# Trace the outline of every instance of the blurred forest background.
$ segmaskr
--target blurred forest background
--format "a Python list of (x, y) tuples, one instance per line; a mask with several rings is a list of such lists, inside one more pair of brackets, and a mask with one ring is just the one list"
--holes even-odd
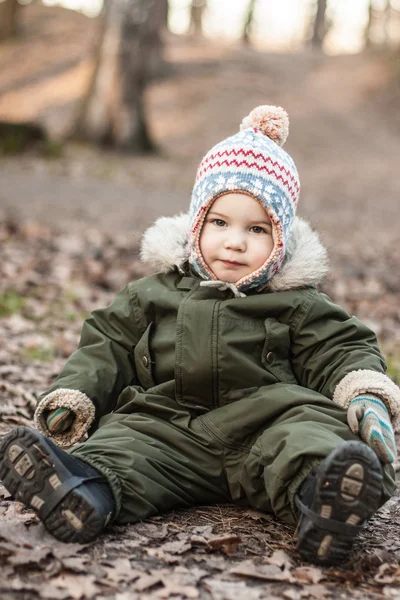
[[(95, 308), (106, 305), (125, 284), (149, 272), (138, 256), (143, 229), (159, 216), (186, 212), (198, 162), (213, 144), (236, 132), (243, 117), (259, 104), (280, 104), (288, 111), (292, 125), (286, 147), (298, 166), (302, 185), (299, 214), (317, 228), (330, 254), (331, 271), (322, 289), (375, 330), (387, 359), (389, 375), (400, 385), (400, 175), (400, 0), (0, 0), (0, 435), (16, 424), (31, 424), (37, 396), (45, 390), (78, 343), (82, 320)], [(173, 596), (211, 599), (272, 598), (268, 576), (284, 589), (291, 582), (285, 598), (388, 598), (400, 583), (400, 551), (397, 498), (366, 531), (345, 569), (296, 571), (282, 554), (271, 559), (258, 586), (235, 582), (229, 571), (235, 560), (265, 558), (274, 550), (292, 553), (293, 537), (268, 516), (235, 510), (188, 511), (121, 530), (122, 543), (111, 536), (94, 547), (93, 554), (71, 558), (52, 543), (53, 559), (44, 553), (33, 515), (20, 511), (0, 486), (1, 593), (15, 589), (3, 598), (93, 598), (104, 589), (107, 568), (108, 586), (125, 591), (131, 567), (123, 552), (130, 552), (142, 574), (135, 592), (115, 596), (117, 600)], [(206, 547), (221, 549), (222, 555), (208, 555), (204, 564), (197, 544), (212, 533), (232, 534)], [(97, 558), (106, 555), (106, 545), (115, 557), (100, 569)], [(251, 578), (260, 567), (248, 565), (239, 572)], [(156, 596), (139, 595), (156, 584)]]

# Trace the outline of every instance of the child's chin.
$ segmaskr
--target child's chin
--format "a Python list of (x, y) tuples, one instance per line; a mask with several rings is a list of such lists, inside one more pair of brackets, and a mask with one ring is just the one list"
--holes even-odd
[(232, 274), (232, 273), (220, 271), (219, 273), (216, 273), (217, 278), (222, 281), (229, 283), (235, 284), (245, 275)]

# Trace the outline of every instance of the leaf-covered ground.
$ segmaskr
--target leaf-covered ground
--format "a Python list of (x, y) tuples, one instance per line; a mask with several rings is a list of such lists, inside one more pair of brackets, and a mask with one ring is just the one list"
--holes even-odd
[[(388, 103), (384, 90), (390, 76), (384, 57), (374, 55), (332, 58), (307, 53), (299, 55), (263, 55), (252, 50), (173, 37), (167, 41), (168, 76), (150, 85), (147, 99), (152, 131), (162, 151), (156, 156), (134, 158), (68, 144), (59, 158), (50, 160), (34, 150), (18, 157), (4, 156), (0, 180), (0, 435), (19, 424), (31, 425), (36, 396), (45, 390), (76, 346), (82, 321), (93, 309), (106, 305), (127, 282), (148, 273), (139, 260), (140, 234), (155, 215), (185, 211), (198, 159), (213, 143), (235, 131), (242, 117), (253, 107), (264, 102), (282, 104), (291, 114), (291, 130), (287, 147), (297, 161), (303, 184), (300, 212), (318, 228), (331, 256), (331, 271), (322, 289), (375, 329), (388, 360), (389, 374), (400, 384), (400, 232), (398, 219), (400, 135), (394, 125), (398, 103)], [(0, 596), (2, 600), (143, 600), (160, 598), (214, 600), (400, 598), (400, 516), (397, 496), (385, 505), (363, 531), (348, 562), (340, 568), (322, 569), (300, 563), (294, 550), (294, 532), (267, 515), (231, 506), (200, 507), (168, 513), (140, 524), (110, 529), (101, 539), (87, 546), (65, 545), (48, 536), (33, 514), (11, 499), (0, 486)], [(94, 25), (75, 13), (34, 5), (23, 11), (28, 28), (18, 42), (3, 47), (0, 56), (0, 118), (36, 118), (57, 132), (67, 123), (81, 94), (90, 63), (88, 56)]]
[[(84, 599), (141, 600), (157, 598), (193, 598), (220, 600), (285, 598), (292, 600), (303, 598), (361, 598), (396, 597), (400, 590), (400, 518), (397, 498), (391, 500), (368, 525), (360, 537), (350, 560), (340, 569), (322, 569), (299, 563), (294, 550), (294, 532), (269, 516), (248, 509), (229, 506), (203, 507), (177, 511), (129, 527), (114, 527), (95, 543), (84, 546), (61, 544), (47, 534), (34, 515), (12, 500), (4, 488), (0, 488), (0, 591), (2, 600), (40, 598), (52, 600)], [(30, 425), (36, 395), (43, 391), (76, 346), (82, 320), (94, 307), (106, 305), (125, 282), (144, 275), (146, 271), (138, 260), (139, 240), (133, 236), (113, 235), (94, 230), (73, 235), (68, 231), (33, 222), (18, 223), (11, 219), (0, 221), (0, 338), (4, 341), (0, 350), (0, 434), (19, 424)], [(355, 278), (361, 290), (368, 285), (368, 278)], [(389, 315), (390, 298), (385, 300), (386, 316), (395, 320), (396, 315)], [(332, 276), (329, 284), (333, 290), (338, 283)], [(394, 340), (387, 334), (386, 341), (390, 345)]]

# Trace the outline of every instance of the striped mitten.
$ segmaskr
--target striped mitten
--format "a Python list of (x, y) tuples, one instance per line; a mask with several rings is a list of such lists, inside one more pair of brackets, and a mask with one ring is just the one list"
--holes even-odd
[(74, 421), (75, 417), (75, 413), (68, 408), (60, 407), (49, 412), (46, 416), (46, 424), (48, 429), (51, 434), (59, 433), (63, 433), (67, 431), (72, 425)]
[(390, 420), (390, 415), (384, 403), (378, 398), (372, 395), (363, 395), (353, 399), (350, 403), (347, 414), (348, 423), (353, 433), (359, 433), (361, 439), (371, 447), (375, 452), (380, 460), (385, 463), (392, 463), (396, 460), (397, 453), (393, 429)]

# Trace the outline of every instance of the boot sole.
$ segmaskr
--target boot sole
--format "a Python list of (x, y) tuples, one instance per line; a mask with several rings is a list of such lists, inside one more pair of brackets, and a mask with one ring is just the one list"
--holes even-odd
[[(320, 517), (353, 525), (360, 526), (374, 514), (381, 504), (383, 478), (381, 466), (375, 453), (368, 447), (360, 442), (347, 442), (334, 450), (318, 476), (318, 481), (316, 489), (316, 501), (314, 510)], [(354, 534), (346, 535), (325, 530), (312, 522), (309, 518), (305, 516), (306, 523), (301, 532), (298, 543), (298, 549), (303, 559), (317, 564), (329, 565), (339, 564), (347, 558), (354, 542)]]
[[(0, 478), (6, 488), (13, 497), (35, 511), (40, 519), (40, 512), (46, 508), (46, 502), (50, 495), (61, 485), (71, 477), (70, 472), (61, 463), (41, 436), (33, 430), (23, 427), (17, 427), (3, 437), (0, 443)], [(56, 538), (64, 542), (79, 543), (86, 543), (94, 539), (104, 528), (104, 520), (100, 518), (90, 500), (79, 492), (79, 487), (68, 492), (43, 521), (44, 526)]]

